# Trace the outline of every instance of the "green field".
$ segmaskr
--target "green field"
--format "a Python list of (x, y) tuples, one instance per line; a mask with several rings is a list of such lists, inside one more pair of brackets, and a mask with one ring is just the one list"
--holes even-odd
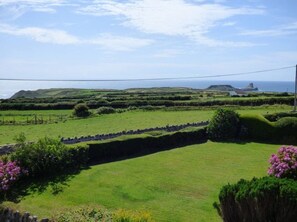
[[(177, 124), (192, 122), (204, 121), (210, 119), (213, 114), (214, 110), (201, 110), (179, 111), (166, 111), (162, 110), (154, 111), (147, 111), (137, 110), (127, 112), (104, 115), (83, 119), (69, 119), (65, 122), (61, 122), (53, 124), (23, 125), (0, 125), (0, 144), (13, 143), (14, 141), (14, 137), (24, 132), (28, 140), (33, 141), (45, 136), (54, 137), (67, 137), (84, 136), (105, 133), (111, 133), (126, 130), (141, 129), (145, 128)], [(275, 107), (271, 106), (269, 107), (252, 108), (248, 109), (238, 110), (239, 113), (261, 114), (292, 110), (290, 106), (277, 106)], [(42, 114), (46, 115), (51, 114), (70, 114), (71, 110), (63, 110), (61, 111), (58, 110), (54, 111), (31, 111), (31, 113)], [(17, 115), (25, 114), (29, 114), (30, 111), (0, 111), (1, 114), (13, 113)]]
[(212, 205), (218, 198), (218, 194), (222, 185), (236, 182), (241, 178), (249, 179), (266, 175), (270, 155), (275, 152), (279, 146), (254, 143), (241, 144), (208, 142), (204, 144), (194, 145), (133, 159), (93, 166), (77, 175), (63, 184), (56, 184), (56, 187), (62, 188), (63, 191), (56, 195), (52, 194), (54, 188), (50, 186), (43, 192), (32, 192), (16, 204), (12, 203), (3, 203), (21, 210), (32, 212), (40, 217), (49, 216), (58, 211), (80, 205), (101, 205), (109, 209), (121, 208), (135, 210), (149, 210), (156, 221), (221, 221)]

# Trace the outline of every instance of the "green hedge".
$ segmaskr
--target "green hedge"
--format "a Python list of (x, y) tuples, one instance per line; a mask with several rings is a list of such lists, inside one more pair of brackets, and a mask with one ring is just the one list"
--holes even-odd
[(100, 143), (93, 144), (89, 144), (89, 160), (92, 162), (101, 162), (110, 161), (114, 160), (128, 157), (139, 156), (156, 152), (160, 151), (197, 143), (206, 142), (207, 140), (206, 128), (202, 128), (193, 131), (183, 132), (178, 132), (170, 134), (163, 135), (155, 137), (151, 136), (144, 136), (136, 138), (130, 138), (123, 140), (119, 140)]
[(82, 100), (71, 98), (65, 98), (57, 99), (59, 98), (27, 99), (20, 98), (18, 99), (6, 99), (0, 101), (0, 110), (44, 110), (53, 109), (57, 110), (64, 109), (72, 109), (78, 102), (85, 101), (90, 109), (95, 109), (104, 106), (115, 108), (127, 108), (130, 106), (134, 106), (138, 107), (145, 106), (160, 106), (173, 107), (180, 106), (184, 107), (193, 106), (237, 106), (258, 106), (266, 104), (267, 105), (281, 104), (292, 105), (294, 104), (294, 96), (285, 97), (281, 97), (273, 96), (275, 97), (251, 98), (233, 98), (204, 100), (196, 100), (191, 98), (190, 100), (181, 100), (179, 99), (175, 100), (151, 99), (129, 99), (118, 97), (117, 96), (116, 100), (108, 101), (103, 99), (85, 98)]
[(295, 112), (296, 113), (290, 112), (281, 112), (279, 113), (267, 114), (263, 116), (270, 121), (274, 122), (284, 117), (297, 117), (297, 113)]
[(247, 139), (255, 141), (273, 143), (292, 145), (297, 145), (297, 118), (292, 117), (288, 117), (282, 118), (275, 122), (271, 122), (262, 116), (260, 115), (253, 115), (240, 115), (241, 130), (245, 132), (241, 134), (241, 139)]
[(245, 180), (241, 180), (236, 184), (223, 186), (220, 192), (219, 197), (220, 204), (214, 204), (223, 220), (223, 221), (228, 222), (260, 221), (278, 222), (291, 222), (296, 221), (297, 215), (297, 181), (289, 179), (281, 179), (273, 177), (265, 177), (259, 179), (255, 178), (250, 181)]

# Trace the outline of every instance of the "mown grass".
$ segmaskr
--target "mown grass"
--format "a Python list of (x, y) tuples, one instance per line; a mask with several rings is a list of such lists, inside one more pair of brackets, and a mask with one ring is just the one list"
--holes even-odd
[[(260, 177), (266, 175), (269, 156), (277, 151), (278, 145), (269, 145), (257, 143), (236, 144), (232, 143), (218, 143), (208, 142), (200, 145), (194, 145), (133, 159), (93, 166), (89, 169), (83, 171), (65, 183), (47, 187), (44, 192), (32, 192), (18, 203), (3, 203), (23, 211), (29, 211), (41, 217), (49, 216), (55, 212), (75, 206), (91, 205), (98, 204), (110, 209), (122, 208), (134, 210), (148, 210), (157, 221), (221, 221), (212, 205), (217, 199), (221, 186), (230, 183), (235, 183), (241, 178), (250, 179), (255, 176)], [(55, 186), (63, 191), (54, 195)]]
[[(209, 120), (213, 114), (214, 110), (200, 110), (178, 111), (166, 111), (162, 110), (154, 111), (145, 111), (137, 110), (127, 112), (104, 115), (83, 119), (70, 119), (65, 122), (61, 122), (50, 124), (28, 125), (0, 125), (0, 144), (13, 143), (16, 136), (23, 132), (24, 132), (29, 141), (36, 141), (38, 138), (46, 136), (55, 137), (69, 137), (93, 135), (97, 134), (118, 132), (125, 130), (141, 129), (145, 128), (177, 124), (181, 124), (189, 122), (195, 122)], [(239, 113), (259, 114), (289, 111), (290, 107), (286, 106), (282, 107), (276, 107), (272, 106), (270, 107), (254, 108), (238, 110)], [(31, 111), (33, 113), (43, 114), (71, 114), (71, 110), (61, 111), (57, 110), (57, 111), (48, 110), (46, 111)], [(21, 113), (27, 114), (31, 112), (29, 111), (0, 111), (0, 114), (9, 112), (21, 115)]]

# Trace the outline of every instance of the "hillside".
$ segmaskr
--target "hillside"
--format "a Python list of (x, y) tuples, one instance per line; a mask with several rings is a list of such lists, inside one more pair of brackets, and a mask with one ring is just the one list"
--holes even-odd
[(200, 90), (184, 87), (155, 87), (151, 88), (132, 88), (123, 90), (107, 89), (86, 89), (64, 88), (41, 89), (35, 90), (22, 90), (14, 94), (11, 98), (12, 99), (23, 98), (65, 98), (65, 97), (69, 98), (89, 96), (96, 96), (108, 93), (118, 93), (116, 92), (125, 93), (189, 93), (198, 91)]
[(104, 90), (86, 89), (66, 88), (51, 88), (53, 89), (48, 89), (28, 90), (22, 90), (14, 94), (11, 98), (11, 99), (24, 98), (53, 98), (74, 97), (87, 96), (96, 95), (102, 93), (111, 92), (115, 92), (119, 90), (107, 90), (109, 89)]

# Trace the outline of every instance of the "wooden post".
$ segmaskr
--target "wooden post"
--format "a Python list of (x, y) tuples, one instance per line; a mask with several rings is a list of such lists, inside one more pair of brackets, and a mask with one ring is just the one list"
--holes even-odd
[(296, 64), (296, 69), (295, 84), (295, 94), (294, 103), (294, 107), (293, 112), (296, 112), (297, 100), (297, 66)]
[(35, 113), (35, 124), (37, 124), (37, 115)]

